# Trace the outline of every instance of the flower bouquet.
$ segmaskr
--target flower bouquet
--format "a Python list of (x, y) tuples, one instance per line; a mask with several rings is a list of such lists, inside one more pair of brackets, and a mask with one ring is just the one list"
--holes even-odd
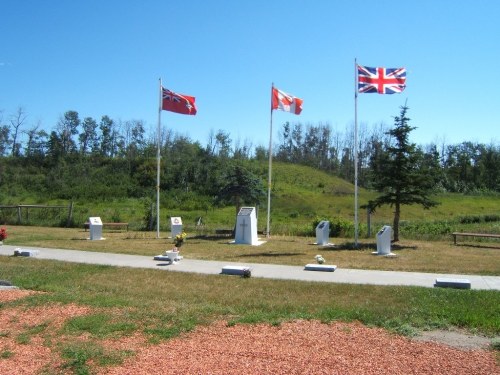
[(181, 233), (177, 234), (174, 238), (174, 243), (176, 248), (178, 248), (182, 246), (184, 242), (184, 240), (187, 236), (187, 235), (183, 230)]
[(3, 242), (7, 237), (7, 233), (6, 228), (2, 227), (1, 229), (0, 227), (0, 242)]

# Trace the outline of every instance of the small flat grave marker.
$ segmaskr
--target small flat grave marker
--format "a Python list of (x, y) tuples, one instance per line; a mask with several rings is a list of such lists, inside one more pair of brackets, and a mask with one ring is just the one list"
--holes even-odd
[(461, 289), (469, 289), (471, 288), (471, 284), (470, 280), (466, 279), (441, 278), (437, 278), (435, 282), (434, 287), (454, 288)]
[(335, 265), (315, 264), (306, 264), (304, 270), (309, 271), (318, 271), (329, 272), (333, 272), (336, 270), (337, 266)]
[(166, 251), (165, 253), (160, 255), (154, 256), (154, 260), (161, 261), (166, 261), (175, 262), (179, 261), (183, 259), (183, 257), (179, 255), (179, 252), (170, 251)]
[(222, 268), (222, 274), (233, 275), (245, 276), (249, 274), (251, 271), (250, 267), (244, 266), (225, 266), (223, 267)]
[(35, 256), (39, 254), (39, 250), (25, 250), (17, 248), (14, 251), (14, 256), (18, 256), (31, 257)]

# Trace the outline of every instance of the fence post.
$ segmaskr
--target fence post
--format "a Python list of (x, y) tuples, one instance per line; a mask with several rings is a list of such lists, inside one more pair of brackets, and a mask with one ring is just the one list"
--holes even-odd
[(71, 227), (72, 222), (73, 210), (73, 201), (70, 201), (69, 208), (67, 223), (66, 227)]
[(370, 238), (371, 236), (371, 211), (370, 207), (367, 207), (367, 237)]
[(21, 213), (21, 207), (19, 204), (17, 208), (18, 212), (18, 217), (17, 224), (20, 225), (22, 220)]

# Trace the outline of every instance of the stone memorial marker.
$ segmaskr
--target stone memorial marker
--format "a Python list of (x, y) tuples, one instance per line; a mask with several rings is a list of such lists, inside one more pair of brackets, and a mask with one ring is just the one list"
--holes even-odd
[(175, 238), (176, 235), (182, 233), (183, 229), (183, 226), (181, 217), (171, 217), (171, 237), (174, 238)]
[(320, 221), (317, 226), (316, 229), (316, 244), (319, 245), (324, 246), (329, 244), (329, 221)]
[(392, 228), (389, 226), (383, 226), (378, 232), (376, 236), (377, 242), (377, 252), (371, 253), (377, 255), (390, 256), (395, 256), (395, 254), (391, 252), (391, 248)]
[(235, 244), (242, 244), (257, 245), (261, 244), (258, 239), (257, 234), (257, 222), (255, 210), (255, 207), (242, 207), (239, 212), (237, 216), (237, 220), (235, 234)]
[(89, 224), (90, 240), (102, 240), (102, 229), (103, 225), (100, 217), (90, 217), (89, 220)]

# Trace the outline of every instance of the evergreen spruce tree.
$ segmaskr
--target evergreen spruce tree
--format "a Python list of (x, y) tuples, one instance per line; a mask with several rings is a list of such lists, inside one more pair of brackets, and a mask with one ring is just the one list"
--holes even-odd
[(414, 144), (409, 142), (409, 133), (416, 128), (409, 125), (410, 119), (406, 116), (408, 109), (406, 105), (401, 107), (400, 117), (396, 116), (394, 127), (386, 133), (391, 136), (391, 142), (383, 151), (372, 156), (371, 163), (371, 170), (376, 172), (371, 174), (372, 186), (382, 194), (372, 201), (369, 201), (368, 206), (372, 212), (377, 208), (383, 205), (389, 205), (395, 208), (393, 224), (394, 242), (399, 241), (399, 224), (402, 205), (421, 204), (426, 210), (439, 204), (429, 198), (435, 183), (434, 174), (430, 173), (428, 165), (425, 161), (423, 152)]

